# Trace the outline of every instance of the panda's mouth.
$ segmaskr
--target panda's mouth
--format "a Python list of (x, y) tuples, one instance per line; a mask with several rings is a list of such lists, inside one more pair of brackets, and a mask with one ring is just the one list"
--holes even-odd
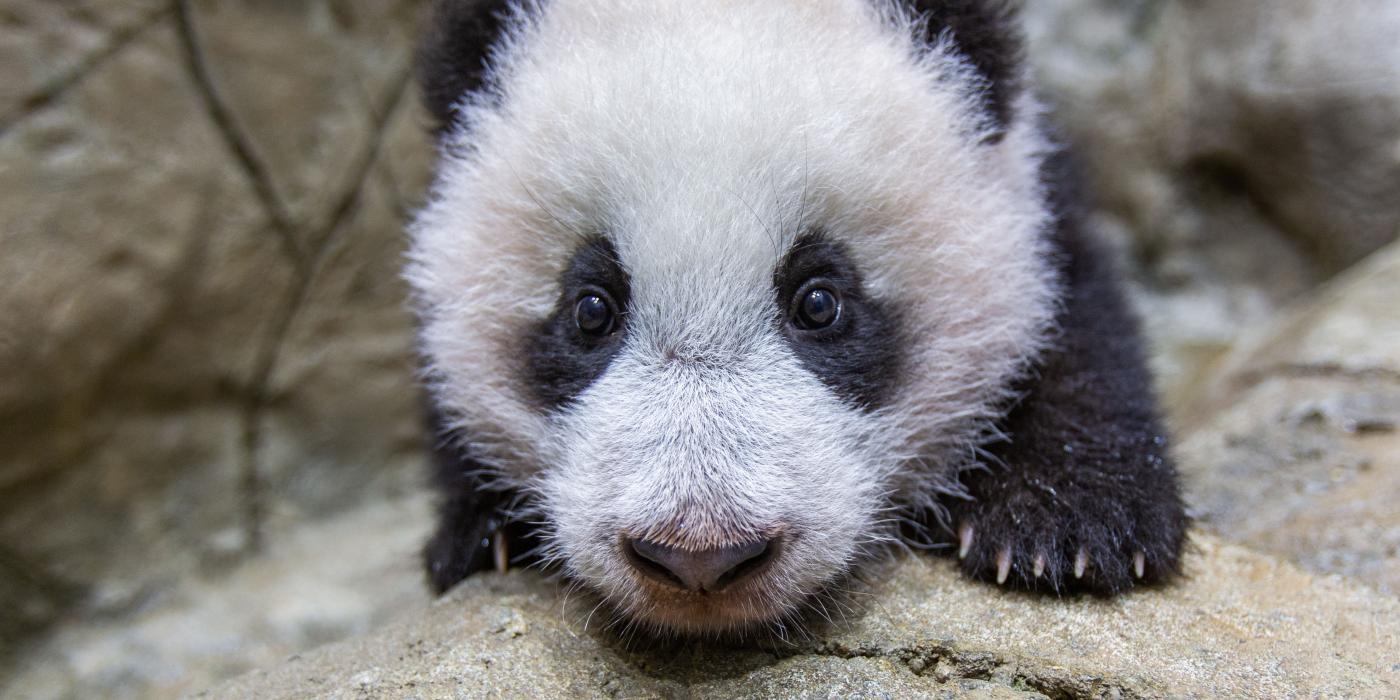
[[(787, 635), (817, 620), (806, 617), (814, 611), (830, 621), (825, 605), (844, 589), (829, 589), (849, 572), (845, 569), (827, 570), (821, 563), (807, 560), (803, 532), (788, 528), (772, 538), (757, 538), (722, 547), (694, 551), (681, 563), (670, 557), (675, 552), (654, 550), (632, 538), (617, 537), (615, 554), (626, 571), (627, 583), (612, 579), (594, 588), (619, 617), (663, 637), (696, 635), (712, 639), (787, 639)], [(694, 564), (698, 571), (676, 569)], [(843, 602), (835, 609), (848, 610)]]
[(688, 593), (698, 595), (717, 594), (740, 588), (764, 575), (779, 557), (783, 548), (783, 536), (703, 549), (689, 549), (661, 544), (638, 538), (622, 538), (620, 548), (627, 562), (638, 575), (652, 584), (666, 588), (670, 593)]

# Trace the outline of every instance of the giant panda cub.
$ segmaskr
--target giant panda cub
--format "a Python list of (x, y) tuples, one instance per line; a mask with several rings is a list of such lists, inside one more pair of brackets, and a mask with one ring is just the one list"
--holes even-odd
[(662, 634), (719, 635), (785, 625), (892, 549), (939, 542), (971, 577), (1038, 590), (1116, 593), (1176, 572), (1186, 520), (1136, 327), (1113, 270), (1077, 215), (1068, 179), (1028, 82), (1012, 11), (992, 0), (444, 0), (436, 6), (419, 60), (440, 154), (432, 196), (413, 223), (408, 279), (415, 295), (437, 436), (442, 510), (426, 554), (430, 582), (439, 591), (484, 568), (539, 564), (596, 593), (620, 619)]

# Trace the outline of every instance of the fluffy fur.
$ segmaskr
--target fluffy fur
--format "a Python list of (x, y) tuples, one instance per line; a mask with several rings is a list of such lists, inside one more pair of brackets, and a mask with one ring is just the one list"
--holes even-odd
[[(1136, 553), (1147, 551), (1151, 579), (1172, 570), (1182, 522), (1173, 474), (1162, 453), (1149, 384), (1114, 279), (1042, 182), (1048, 148), (999, 3), (890, 3), (859, 0), (552, 0), (537, 4), (442, 2), (423, 56), (428, 103), (441, 122), (441, 161), (431, 202), (415, 221), (408, 278), (416, 292), (433, 404), (442, 421), (444, 521), (427, 554), (439, 590), (486, 565), (493, 531), (560, 567), (631, 618), (665, 631), (718, 632), (784, 618), (863, 558), (899, 536), (898, 519), (958, 519), (973, 535), (964, 559), (970, 573), (1005, 578), (1003, 559), (1028, 583), (1068, 586), (1080, 548), (1088, 546), (1096, 574), (1079, 580), (1095, 589), (1120, 590)], [(619, 550), (627, 537), (697, 551), (778, 537), (784, 547), (762, 576), (718, 595), (671, 590), (639, 575)], [(786, 326), (791, 270), (804, 253), (847, 289), (850, 331), (817, 337)], [(597, 347), (570, 340), (569, 309), (588, 284), (627, 288), (619, 332)], [(485, 51), (482, 28), (502, 31)], [(601, 240), (611, 264), (596, 260)]]

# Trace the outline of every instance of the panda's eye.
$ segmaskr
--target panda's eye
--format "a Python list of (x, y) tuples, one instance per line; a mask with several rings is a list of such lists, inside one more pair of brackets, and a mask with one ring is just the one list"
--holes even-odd
[(840, 317), (842, 306), (840, 297), (836, 291), (818, 281), (803, 286), (793, 301), (792, 323), (801, 330), (819, 330), (832, 326)]
[(615, 314), (610, 300), (603, 293), (588, 291), (581, 295), (575, 305), (575, 319), (577, 327), (585, 336), (596, 337), (602, 337), (611, 333), (615, 325)]

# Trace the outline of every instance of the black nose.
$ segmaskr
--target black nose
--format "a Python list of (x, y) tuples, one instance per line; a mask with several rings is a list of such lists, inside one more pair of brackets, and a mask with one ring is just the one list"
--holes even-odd
[(777, 549), (777, 540), (762, 540), (749, 543), (702, 550), (687, 550), (638, 539), (626, 539), (624, 549), (631, 564), (642, 573), (659, 582), (695, 592), (716, 592), (753, 575), (765, 567), (773, 558)]

